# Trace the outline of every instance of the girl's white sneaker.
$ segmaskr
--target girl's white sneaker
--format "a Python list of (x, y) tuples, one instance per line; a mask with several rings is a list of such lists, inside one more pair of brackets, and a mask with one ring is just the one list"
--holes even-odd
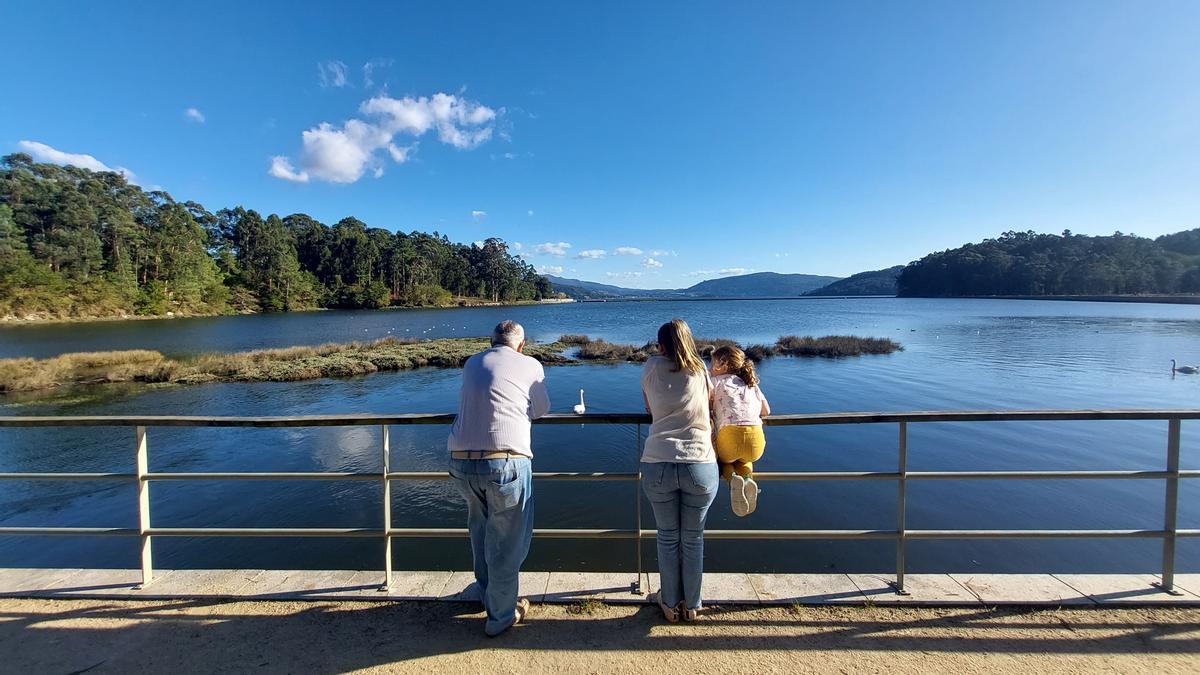
[(747, 504), (747, 514), (752, 513), (756, 510), (759, 490), (757, 483), (751, 478), (744, 479), (743, 492), (744, 498)]
[(744, 479), (738, 474), (734, 474), (730, 479), (730, 487), (731, 507), (734, 514), (739, 517), (746, 516), (750, 511), (750, 509), (744, 489), (745, 483)]

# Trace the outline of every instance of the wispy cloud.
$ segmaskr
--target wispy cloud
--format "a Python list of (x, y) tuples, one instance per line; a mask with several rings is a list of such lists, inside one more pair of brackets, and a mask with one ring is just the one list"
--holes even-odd
[(285, 180), (304, 183), (309, 181), (309, 174), (304, 171), (297, 171), (290, 161), (286, 156), (275, 156), (272, 159), (268, 172), (271, 176)]
[(654, 269), (663, 267), (663, 263), (659, 261), (652, 257), (648, 257), (643, 260), (642, 264), (644, 268), (649, 269)]
[(733, 275), (740, 275), (753, 272), (754, 268), (734, 267), (722, 268), (717, 273), (724, 276)]
[(77, 167), (99, 172), (115, 172), (123, 175), (128, 182), (136, 185), (136, 176), (132, 171), (120, 166), (110, 167), (91, 155), (64, 152), (40, 142), (21, 140), (17, 144), (20, 149), (30, 155), (35, 161), (47, 163)]
[(656, 258), (660, 257), (673, 256), (677, 255), (675, 251), (671, 250), (656, 249), (651, 251), (650, 256)]
[(508, 245), (511, 250), (517, 251), (521, 251), (523, 247), (522, 243), (518, 241), (514, 241)]
[(561, 275), (563, 271), (563, 266), (540, 266), (536, 269), (540, 274), (544, 274)]
[(319, 82), (321, 87), (326, 88), (341, 88), (349, 85), (346, 73), (347, 67), (345, 63), (339, 60), (320, 62), (317, 65)]
[(390, 67), (394, 64), (394, 59), (386, 58), (377, 58), (364, 63), (362, 67), (363, 81), (364, 88), (372, 87), (375, 81), (374, 76), (379, 69)]
[(487, 216), (487, 212), (482, 210), (472, 210), (471, 215), (472, 219), (478, 220), (483, 218)]
[(575, 256), (576, 258), (585, 259), (599, 259), (605, 257), (606, 251), (602, 249), (591, 249), (582, 251)]
[(684, 274), (683, 277), (693, 277), (710, 276), (716, 274), (716, 272), (712, 270), (696, 270)]
[(398, 164), (409, 160), (415, 145), (403, 146), (394, 142), (397, 136), (418, 137), (435, 130), (439, 141), (460, 149), (471, 149), (490, 139), (498, 110), (450, 94), (438, 93), (430, 97), (396, 99), (384, 95), (371, 98), (361, 104), (358, 109), (370, 120), (351, 118), (338, 127), (325, 122), (303, 132), (299, 169), (293, 167), (290, 158), (283, 156), (273, 158), (270, 175), (287, 180), (302, 182), (317, 180), (339, 183), (355, 183), (369, 168), (376, 177), (383, 174), (383, 154)]
[(640, 256), (644, 253), (640, 248), (625, 246), (615, 248), (612, 252), (613, 255), (634, 256)]
[(545, 242), (534, 247), (535, 253), (546, 255), (560, 256), (564, 256), (568, 249), (572, 247), (571, 243), (563, 242)]
[(530, 209), (527, 211), (527, 215), (532, 217), (534, 214), (534, 210)]
[(185, 116), (188, 120), (203, 124), (206, 122), (206, 117), (201, 111), (194, 107), (190, 107), (185, 110)]
[(630, 279), (642, 277), (642, 272), (638, 271), (630, 271), (626, 272), (606, 272), (606, 277), (611, 278), (621, 278)]

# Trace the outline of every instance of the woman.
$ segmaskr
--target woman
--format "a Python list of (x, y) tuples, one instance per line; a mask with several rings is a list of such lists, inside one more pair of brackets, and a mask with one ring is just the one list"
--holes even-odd
[(641, 380), (646, 408), (653, 418), (641, 460), (642, 487), (653, 508), (657, 529), (657, 544), (660, 585), (657, 601), (667, 622), (694, 621), (701, 606), (701, 587), (703, 568), (703, 531), (707, 512), (715, 497), (719, 481), (719, 473), (711, 438), (709, 406), (709, 379), (703, 363), (699, 357), (688, 325), (679, 318), (659, 327), (658, 336), (660, 355), (652, 356), (645, 364)]

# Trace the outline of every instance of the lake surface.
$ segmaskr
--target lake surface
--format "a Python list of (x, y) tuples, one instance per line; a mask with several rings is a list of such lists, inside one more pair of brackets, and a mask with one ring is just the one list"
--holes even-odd
[[(761, 365), (763, 388), (777, 413), (941, 409), (1200, 407), (1200, 376), (1170, 376), (1170, 360), (1200, 363), (1200, 306), (1184, 305), (997, 300), (880, 299), (591, 303), (503, 308), (336, 312), (0, 328), (0, 356), (44, 356), (71, 351), (149, 348), (175, 355), (396, 336), (424, 338), (485, 335), (502, 318), (515, 318), (540, 342), (573, 332), (637, 345), (653, 339), (658, 324), (675, 316), (687, 319), (697, 335), (766, 343), (786, 334), (853, 334), (895, 338), (906, 348), (897, 354), (837, 360), (776, 358)], [(428, 370), (292, 383), (219, 384), (158, 389), (111, 387), (102, 396), (38, 402), (0, 399), (0, 415), (140, 414), (211, 415), (444, 412), (455, 410), (459, 370)], [(915, 481), (909, 484), (908, 528), (1161, 529), (1162, 481), (962, 481)], [(1161, 469), (1165, 465), (1166, 422), (918, 424), (909, 427), (910, 470)], [(381, 487), (360, 482), (233, 481), (153, 484), (153, 524), (165, 527), (379, 527)], [(380, 471), (379, 428), (316, 429), (150, 429), (151, 471)], [(911, 541), (908, 556), (911, 572), (1158, 571), (1162, 545), (1158, 540)], [(894, 529), (894, 482), (765, 482), (756, 514), (734, 518), (723, 487), (709, 518), (710, 528)], [(377, 540), (286, 540), (158, 538), (154, 563), (161, 567), (382, 568), (382, 550)], [(0, 525), (137, 526), (133, 485), (0, 481)], [(758, 470), (895, 470), (896, 425), (866, 426), (767, 428), (768, 447)], [(0, 429), (0, 471), (133, 471), (132, 429)], [(830, 541), (709, 541), (707, 570), (889, 572), (894, 564), (894, 543)], [(631, 471), (636, 467), (635, 428), (629, 427), (535, 427), (536, 471)], [(634, 519), (634, 483), (538, 483), (536, 526), (560, 528), (631, 527)], [(0, 538), (0, 566), (137, 566), (136, 543), (130, 538)], [(569, 413), (583, 387), (590, 412), (639, 411), (639, 365), (590, 365), (547, 369), (554, 410)], [(615, 570), (634, 567), (634, 542), (535, 540), (526, 569)], [(464, 511), (449, 481), (393, 484), (395, 526), (463, 527)], [(444, 427), (391, 427), (393, 470), (444, 470)], [(397, 540), (394, 552), (397, 569), (469, 568), (469, 551), (465, 540)], [(1179, 527), (1200, 528), (1200, 480), (1181, 484)], [(1182, 467), (1200, 469), (1200, 422), (1183, 423)], [(1180, 540), (1178, 569), (1200, 572), (1200, 541)], [(645, 543), (645, 561), (653, 568), (653, 542)], [(645, 504), (645, 527), (654, 522)]]

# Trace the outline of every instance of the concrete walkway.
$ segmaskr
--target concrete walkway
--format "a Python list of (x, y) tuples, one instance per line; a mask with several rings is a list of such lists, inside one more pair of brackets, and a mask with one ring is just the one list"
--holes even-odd
[(25, 673), (277, 673), (407, 672), (416, 673), (797, 673), (1065, 672), (1194, 673), (1200, 660), (1200, 608), (1148, 608), (1070, 607), (1056, 608), (789, 606), (710, 605), (695, 623), (665, 624), (657, 608), (645, 605), (536, 605), (526, 622), (494, 639), (483, 636), (483, 615), (477, 603), (216, 600), (206, 599), (155, 601), (24, 599), (0, 599), (0, 672)]
[[(995, 606), (1000, 605), (1061, 606), (1141, 606), (1200, 605), (1200, 574), (1176, 575), (1176, 595), (1160, 590), (1157, 575), (1038, 574), (1034, 575), (963, 574), (908, 575), (906, 585), (909, 595), (897, 595), (889, 584), (891, 577), (865, 574), (768, 574), (706, 573), (704, 579), (704, 599), (708, 604), (763, 605)], [(167, 599), (250, 599), (372, 601), (404, 600), (456, 602), (476, 599), (470, 572), (395, 572), (391, 588), (381, 592), (381, 571), (182, 570), (158, 571), (151, 584), (141, 588), (138, 570), (46, 569), (0, 569), (0, 596), (36, 598), (78, 598), (134, 600)], [(522, 572), (521, 593), (535, 603), (578, 603), (589, 599), (611, 604), (645, 604), (648, 596), (630, 592), (636, 573)], [(657, 589), (657, 574), (649, 574), (642, 591)]]

